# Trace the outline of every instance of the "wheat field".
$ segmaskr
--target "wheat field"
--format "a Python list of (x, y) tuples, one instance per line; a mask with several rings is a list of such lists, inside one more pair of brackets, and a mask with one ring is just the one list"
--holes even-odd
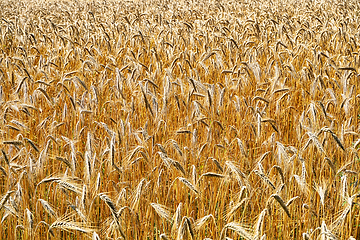
[(359, 176), (360, 166), (359, 91), (360, 2), (353, 0), (286, 1), (234, 0), (215, 1), (195, 0), (90, 1), (84, 0), (62, 1), (0, 0), (0, 197), (1, 239), (118, 239), (171, 240), (192, 239), (207, 240), (244, 239), (248, 240), (281, 239), (360, 239)]

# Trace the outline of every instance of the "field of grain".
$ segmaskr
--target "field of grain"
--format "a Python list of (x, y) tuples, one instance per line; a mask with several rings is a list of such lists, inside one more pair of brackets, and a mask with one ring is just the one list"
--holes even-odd
[(359, 88), (360, 2), (355, 0), (285, 1), (236, 0), (212, 1), (199, 0), (87, 1), (34, 1), (0, 0), (0, 233), (1, 239), (141, 239), (149, 240), (222, 239), (360, 239), (359, 175), (360, 167)]

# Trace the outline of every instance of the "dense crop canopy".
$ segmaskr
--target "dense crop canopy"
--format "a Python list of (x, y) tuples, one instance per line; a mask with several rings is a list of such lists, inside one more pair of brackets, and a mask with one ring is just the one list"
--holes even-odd
[(353, 0), (297, 1), (293, 0), (187, 1), (146, 0), (138, 1), (23, 1), (0, 0), (0, 191), (1, 239), (260, 239), (360, 239), (359, 184), (359, 91), (360, 2)]

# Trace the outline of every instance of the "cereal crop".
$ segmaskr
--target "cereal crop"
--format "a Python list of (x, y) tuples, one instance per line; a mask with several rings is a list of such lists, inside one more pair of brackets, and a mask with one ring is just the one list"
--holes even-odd
[(188, 0), (142, 0), (138, 1), (88, 0), (49, 1), (19, 0), (0, 0), (0, 239), (136, 239), (153, 240), (298, 239), (360, 239), (359, 172), (360, 120), (360, 74), (360, 2), (355, 0), (263, 0)]

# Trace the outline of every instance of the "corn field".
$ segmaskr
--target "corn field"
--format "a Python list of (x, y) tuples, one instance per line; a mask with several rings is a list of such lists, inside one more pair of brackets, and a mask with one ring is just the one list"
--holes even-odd
[(355, 0), (272, 0), (208, 0), (142, 0), (138, 1), (88, 0), (49, 1), (21, 0), (0, 0), (0, 239), (62, 239), (227, 240), (302, 239), (307, 240), (360, 239), (359, 172), (360, 120), (360, 74), (360, 2)]

